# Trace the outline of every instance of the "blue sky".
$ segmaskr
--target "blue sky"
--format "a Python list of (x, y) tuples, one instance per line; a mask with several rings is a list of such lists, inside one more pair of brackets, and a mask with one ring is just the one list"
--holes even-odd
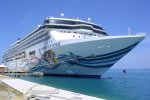
[[(131, 29), (131, 34), (135, 34), (139, 32), (146, 32), (147, 36), (145, 40), (143, 41), (133, 50), (115, 65), (113, 68), (150, 68), (150, 35), (149, 37), (150, 29), (150, 0), (0, 0), (0, 47), (1, 45), (0, 52), (0, 59), (2, 58), (2, 54), (5, 49), (6, 49), (13, 43), (17, 40), (17, 38), (23, 37), (30, 32), (40, 24), (42, 24), (44, 19), (51, 16), (56, 17), (60, 17), (60, 13), (64, 13), (64, 17), (69, 18), (76, 18), (78, 17), (83, 20), (87, 20), (88, 17), (90, 17), (92, 22), (103, 26), (103, 28), (107, 31), (109, 35), (128, 35), (128, 27), (132, 28)], [(124, 63), (124, 66), (122, 66), (122, 63)]]

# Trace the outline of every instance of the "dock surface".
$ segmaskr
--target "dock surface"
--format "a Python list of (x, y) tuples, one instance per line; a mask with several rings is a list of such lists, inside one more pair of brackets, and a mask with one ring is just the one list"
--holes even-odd
[[(4, 83), (0, 81), (0, 100), (23, 100), (24, 97), (23, 94), (15, 90)], [(2, 78), (0, 74), (0, 80)]]
[(22, 100), (38, 100), (36, 99), (41, 100), (105, 100), (103, 99), (94, 97), (85, 95), (78, 93), (68, 91), (52, 87), (44, 85), (43, 85), (36, 83), (23, 80), (10, 77), (2, 75), (0, 75), (0, 81), (5, 84), (12, 88), (23, 95), (24, 97), (24, 99)]

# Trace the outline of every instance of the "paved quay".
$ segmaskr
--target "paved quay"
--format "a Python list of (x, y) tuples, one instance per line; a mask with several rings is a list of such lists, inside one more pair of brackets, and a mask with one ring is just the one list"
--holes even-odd
[[(8, 88), (2, 89), (0, 88), (0, 94), (1, 92), (2, 91), (6, 91), (2, 96), (0, 95), (0, 100), (105, 100), (103, 99), (94, 97), (81, 94), (60, 89), (48, 86), (35, 83), (19, 79), (8, 77), (9, 76), (0, 75), (0, 80), (1, 84), (3, 84), (4, 85), (0, 87), (7, 86), (6, 87)], [(7, 97), (6, 99), (2, 99), (5, 97)], [(11, 90), (16, 92), (9, 92), (12, 91)], [(9, 93), (6, 93), (7, 92)]]
[[(4, 83), (0, 81), (0, 100), (24, 100), (24, 98), (23, 94), (15, 90)], [(0, 80), (4, 77), (0, 75)]]

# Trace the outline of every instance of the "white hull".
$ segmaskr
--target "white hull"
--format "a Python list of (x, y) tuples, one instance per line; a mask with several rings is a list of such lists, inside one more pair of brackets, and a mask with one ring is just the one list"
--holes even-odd
[[(61, 41), (61, 42), (60, 46), (52, 48), (51, 49), (48, 45), (46, 50), (42, 51), (42, 55), (39, 53), (36, 54), (37, 59), (34, 59), (28, 56), (28, 60), (18, 60), (6, 63), (6, 66), (14, 66), (15, 70), (20, 68), (25, 69), (23, 70), (28, 69), (28, 71), (35, 72), (42, 72), (46, 75), (56, 75), (65, 76), (69, 75), (74, 76), (88, 76), (92, 77), (99, 76), (103, 75), (106, 71), (120, 59), (137, 45), (144, 37), (143, 35), (137, 35), (133, 36), (117, 36), (97, 37), (89, 39), (88, 38), (84, 39), (79, 39), (71, 41), (72, 40)], [(49, 50), (53, 55), (53, 59), (51, 58), (47, 58), (47, 55), (43, 56), (42, 56), (44, 52)], [(36, 47), (36, 51), (40, 51), (40, 47)], [(34, 47), (28, 49), (25, 51), (30, 51)]]

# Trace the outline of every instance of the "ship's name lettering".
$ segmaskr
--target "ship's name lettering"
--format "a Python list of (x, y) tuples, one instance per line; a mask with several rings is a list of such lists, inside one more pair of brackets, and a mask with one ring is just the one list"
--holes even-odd
[(56, 42), (58, 43), (48, 44), (50, 45), (44, 45), (42, 49), (45, 50), (50, 48), (59, 47), (60, 46), (60, 42)]

